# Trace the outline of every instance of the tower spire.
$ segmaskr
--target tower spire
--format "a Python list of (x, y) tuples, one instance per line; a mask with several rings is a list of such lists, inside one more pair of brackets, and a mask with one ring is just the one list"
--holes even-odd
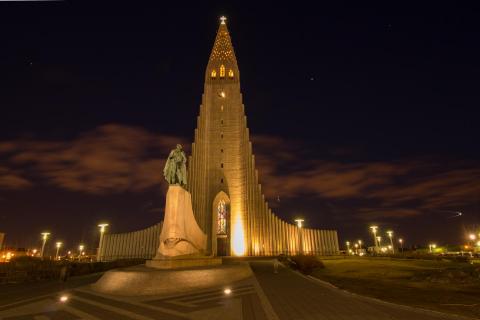
[(220, 19), (220, 22), (213, 47), (210, 56), (206, 72), (206, 79), (208, 83), (211, 80), (227, 79), (238, 81), (239, 72), (236, 58), (232, 43), (226, 22), (227, 18), (223, 15)]

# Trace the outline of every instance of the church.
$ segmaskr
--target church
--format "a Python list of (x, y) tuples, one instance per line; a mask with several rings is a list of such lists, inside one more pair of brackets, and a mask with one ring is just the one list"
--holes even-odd
[[(219, 26), (205, 72), (205, 83), (190, 155), (188, 159), (188, 170), (187, 189), (191, 193), (194, 214), (198, 224), (207, 236), (207, 254), (215, 256), (264, 256), (284, 254), (307, 254), (330, 255), (339, 253), (338, 239), (336, 230), (325, 230), (304, 228), (283, 220), (274, 214), (265, 199), (259, 180), (260, 173), (255, 169), (255, 160), (240, 87), (240, 72), (225, 17), (221, 17)], [(161, 223), (143, 230), (120, 234), (105, 234), (100, 246), (98, 255), (100, 260), (110, 260), (122, 258), (152, 258), (158, 247)]]

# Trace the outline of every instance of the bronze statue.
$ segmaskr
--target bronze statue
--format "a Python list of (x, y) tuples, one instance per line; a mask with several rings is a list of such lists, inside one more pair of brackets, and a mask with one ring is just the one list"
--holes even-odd
[(182, 149), (182, 146), (178, 143), (175, 149), (171, 151), (167, 160), (163, 171), (166, 181), (171, 185), (179, 185), (183, 187), (187, 186), (187, 182), (186, 161), (187, 161), (185, 153)]

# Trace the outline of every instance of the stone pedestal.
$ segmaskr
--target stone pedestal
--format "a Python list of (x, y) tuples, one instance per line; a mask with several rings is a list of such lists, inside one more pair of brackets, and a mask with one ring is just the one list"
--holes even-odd
[(167, 192), (164, 221), (160, 237), (160, 244), (155, 258), (146, 262), (147, 267), (159, 269), (175, 269), (213, 266), (222, 264), (222, 258), (203, 256), (206, 248), (207, 237), (198, 225), (196, 221), (193, 213), (190, 193), (180, 186), (176, 185), (170, 185)]
[(162, 269), (178, 269), (185, 268), (206, 267), (218, 265), (222, 265), (222, 258), (218, 257), (193, 257), (191, 258), (177, 258), (159, 259), (155, 259), (146, 261), (146, 266), (151, 268)]
[(160, 237), (160, 243), (155, 260), (161, 260), (175, 257), (193, 255), (200, 255), (204, 253), (206, 248), (207, 237), (198, 225), (193, 214), (191, 199), (191, 194), (180, 186), (176, 185), (170, 185), (167, 192), (164, 221)]
[(247, 262), (208, 267), (187, 268), (171, 270), (163, 270), (139, 266), (107, 271), (91, 288), (95, 291), (106, 294), (126, 296), (153, 295), (170, 295), (179, 293), (188, 292), (221, 286), (229, 285), (252, 276), (252, 272)]

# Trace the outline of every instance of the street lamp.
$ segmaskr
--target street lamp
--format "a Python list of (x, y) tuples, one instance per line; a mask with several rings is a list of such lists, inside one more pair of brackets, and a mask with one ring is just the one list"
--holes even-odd
[(56, 253), (55, 260), (58, 260), (59, 252), (60, 249), (62, 245), (62, 242), (56, 242)]
[(48, 232), (43, 232), (42, 234), (41, 232), (43, 243), (42, 242), (41, 256), (43, 260), (44, 255), (44, 251), (45, 247), (48, 237), (51, 234)]
[(397, 241), (399, 241), (401, 247), (401, 251), (403, 254), (403, 239), (401, 238)]
[(107, 227), (110, 225), (106, 223), (100, 223), (102, 224), (98, 224), (98, 226), (100, 229), (100, 234), (99, 245), (97, 251), (97, 261), (100, 261), (101, 259), (101, 252), (103, 244), (103, 240), (104, 234), (106, 230), (106, 226)]
[(299, 235), (299, 240), (300, 254), (303, 254), (303, 239), (302, 228), (302, 224), (304, 221), (304, 219), (299, 219), (301, 218), (293, 220), (297, 223), (297, 224)]
[(362, 249), (362, 240), (358, 240), (359, 248)]
[(79, 247), (79, 261), (81, 256), (82, 254), (84, 249), (84, 245), (82, 244), (80, 244)]
[(429, 244), (429, 252), (432, 253), (433, 253), (433, 250), (431, 250), (436, 248), (436, 244)]
[(372, 231), (374, 239), (374, 245), (376, 249), (378, 248), (377, 239), (376, 232), (377, 234), (378, 226), (370, 226), (370, 228)]
[(382, 240), (381, 236), (377, 236), (376, 238), (378, 243), (378, 246), (381, 247), (381, 240)]
[(469, 233), (469, 238), (472, 246), (474, 246), (475, 241), (476, 239), (476, 235), (472, 233), (470, 235)]
[(347, 254), (350, 254), (350, 242), (348, 241), (346, 241), (347, 250)]
[(387, 234), (390, 240), (391, 247), (392, 253), (392, 254), (396, 253), (394, 252), (393, 237), (393, 231), (389, 230), (388, 232), (387, 230)]

